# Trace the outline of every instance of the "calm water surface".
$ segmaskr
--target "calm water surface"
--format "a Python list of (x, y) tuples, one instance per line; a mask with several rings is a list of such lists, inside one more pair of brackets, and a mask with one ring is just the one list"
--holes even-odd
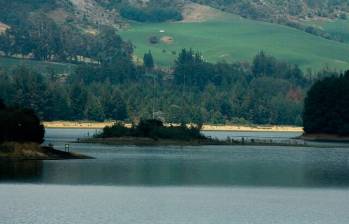
[[(327, 223), (349, 223), (349, 148), (344, 145), (331, 145), (324, 148), (306, 147), (302, 148), (282, 147), (221, 146), (183, 147), (121, 147), (70, 143), (71, 150), (94, 156), (96, 160), (54, 161), (46, 161), (0, 162), (0, 223), (8, 224), (17, 223), (58, 223), (190, 223)], [(60, 129), (48, 129), (46, 143), (54, 144), (56, 148), (63, 149), (65, 144), (79, 138), (93, 135), (98, 130)], [(291, 138), (298, 133), (248, 133), (255, 137)], [(222, 138), (228, 136), (239, 136), (246, 133), (211, 132), (206, 135)]]

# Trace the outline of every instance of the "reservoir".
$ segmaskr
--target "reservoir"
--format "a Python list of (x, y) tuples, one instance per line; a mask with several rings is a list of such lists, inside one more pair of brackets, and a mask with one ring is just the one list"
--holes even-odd
[[(93, 160), (36, 161), (0, 162), (0, 223), (8, 224), (17, 223), (53, 224), (70, 223), (133, 223), (158, 224), (171, 223), (205, 224), (212, 223), (325, 223), (349, 223), (349, 146), (345, 144), (325, 144), (312, 147), (248, 146), (213, 146), (157, 147), (115, 146), (71, 143), (75, 139), (94, 135), (98, 130), (64, 129), (48, 129), (46, 135), (46, 143), (63, 150), (66, 143), (70, 144), (70, 150), (97, 158)], [(255, 133), (209, 132), (204, 134), (219, 138), (232, 137), (242, 137), (286, 139), (295, 137), (301, 133)]]

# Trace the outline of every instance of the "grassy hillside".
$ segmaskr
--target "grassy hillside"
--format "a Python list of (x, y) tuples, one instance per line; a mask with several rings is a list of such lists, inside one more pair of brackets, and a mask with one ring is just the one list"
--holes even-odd
[[(172, 64), (174, 59), (181, 48), (190, 48), (201, 51), (208, 61), (214, 62), (223, 60), (230, 61), (250, 61), (257, 52), (263, 50), (279, 58), (289, 62), (298, 64), (303, 68), (310, 68), (317, 70), (326, 66), (339, 69), (345, 69), (349, 67), (349, 44), (346, 44), (328, 40), (291, 28), (284, 26), (245, 19), (229, 14), (225, 14), (210, 20), (199, 22), (175, 23), (140, 24), (134, 23), (126, 30), (119, 32), (124, 39), (132, 41), (136, 47), (135, 52), (138, 57), (142, 58), (143, 54), (149, 50), (152, 51), (156, 61), (159, 65), (166, 66)], [(157, 44), (151, 44), (149, 40), (150, 36), (157, 36), (161, 41)], [(161, 30), (166, 32), (161, 34)]]
[(23, 65), (30, 68), (43, 73), (48, 73), (51, 71), (53, 71), (59, 74), (67, 73), (71, 73), (76, 65), (61, 63), (46, 62), (33, 60), (19, 59), (3, 57), (0, 57), (0, 68), (8, 68), (10, 69), (15, 67), (19, 65)]
[[(227, 11), (241, 14), (246, 13), (256, 20), (244, 19), (238, 16), (213, 9), (204, 5), (192, 4), (176, 4), (181, 1), (174, 1), (170, 4), (166, 1), (162, 1), (161, 6), (165, 5), (182, 8), (185, 22), (145, 23), (130, 22), (129, 27), (120, 33), (124, 39), (129, 40), (136, 46), (135, 53), (137, 58), (141, 59), (147, 50), (152, 50), (158, 65), (167, 66), (172, 65), (177, 53), (183, 48), (192, 48), (197, 51), (201, 51), (208, 61), (213, 62), (224, 60), (229, 61), (250, 61), (257, 52), (263, 50), (272, 55), (283, 60), (300, 65), (303, 69), (310, 68), (317, 70), (326, 66), (338, 69), (347, 69), (349, 65), (349, 20), (331, 20), (325, 19), (301, 24), (314, 26), (330, 34), (343, 37), (345, 43), (335, 42), (282, 25), (258, 21), (259, 17), (254, 18), (254, 12), (261, 12), (260, 7), (268, 9), (266, 15), (273, 14), (283, 15), (280, 18), (286, 18), (301, 1), (292, 1), (297, 5), (291, 4), (284, 0), (264, 0), (265, 4), (253, 4), (249, 1), (240, 1), (202, 0), (195, 1), (220, 8), (232, 9)], [(78, 0), (50, 1), (41, 0), (29, 1), (10, 1), (0, 0), (4, 6), (0, 18), (0, 22), (5, 22), (9, 24), (24, 20), (35, 12), (45, 12), (47, 16), (60, 25), (68, 23), (79, 30), (94, 30), (98, 23), (114, 27), (124, 26), (127, 21), (120, 23), (118, 11), (123, 3), (127, 2), (131, 5), (137, 5), (134, 1), (88, 0), (82, 1)], [(291, 18), (300, 18), (306, 15), (327, 17), (321, 13), (325, 9), (332, 9), (332, 14), (339, 14), (346, 10), (346, 1), (336, 1), (336, 4), (322, 0), (315, 4), (313, 1), (306, 1), (308, 5), (300, 4), (301, 14)], [(26, 63), (41, 70), (46, 70), (47, 63), (0, 58), (0, 65), (10, 66), (20, 63)], [(49, 65), (62, 74), (68, 69), (65, 64), (51, 64)], [(151, 44), (148, 39), (153, 36), (159, 37), (159, 44)], [(159, 0), (153, 0), (147, 3), (151, 6), (160, 4)], [(245, 3), (254, 7), (256, 6), (258, 10), (247, 10)], [(166, 31), (160, 34), (160, 30)], [(115, 12), (109, 11), (114, 8)]]

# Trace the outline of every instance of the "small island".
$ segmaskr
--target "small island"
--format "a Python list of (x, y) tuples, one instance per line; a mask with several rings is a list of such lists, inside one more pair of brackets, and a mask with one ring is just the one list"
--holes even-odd
[(90, 157), (78, 154), (56, 150), (52, 147), (46, 146), (41, 146), (44, 140), (45, 129), (44, 128), (36, 114), (31, 109), (11, 108), (6, 106), (0, 98), (0, 160), (49, 160), (72, 159), (89, 159)]
[(323, 79), (316, 82), (309, 91), (305, 100), (303, 117), (304, 131), (305, 132), (301, 138), (305, 140), (316, 141), (326, 141), (349, 142), (349, 70), (346, 73), (339, 76), (334, 76)]
[(110, 126), (105, 127), (101, 133), (97, 134), (91, 138), (78, 139), (78, 143), (94, 143), (98, 144), (121, 145), (150, 146), (196, 146), (213, 145), (217, 146), (222, 145), (249, 145), (254, 146), (258, 145), (271, 146), (286, 146), (305, 147), (306, 145), (295, 141), (291, 141), (287, 143), (279, 142), (274, 142), (270, 140), (247, 139), (243, 138), (240, 140), (230, 138), (222, 139), (218, 139), (205, 136), (202, 132), (202, 125), (194, 124), (183, 124), (179, 125), (169, 124), (164, 124), (162, 121), (154, 119), (146, 119), (140, 121), (137, 125), (133, 124), (132, 126), (126, 125), (124, 123), (118, 122)]
[(227, 142), (209, 138), (205, 136), (201, 133), (201, 125), (192, 125), (188, 126), (184, 124), (180, 125), (164, 125), (162, 121), (154, 119), (149, 119), (145, 120), (141, 120), (137, 125), (132, 125), (130, 128), (121, 123), (115, 123), (114, 125), (105, 127), (101, 133), (92, 138), (82, 139), (78, 142), (91, 143), (114, 144), (117, 145), (187, 145), (222, 145), (227, 144)]

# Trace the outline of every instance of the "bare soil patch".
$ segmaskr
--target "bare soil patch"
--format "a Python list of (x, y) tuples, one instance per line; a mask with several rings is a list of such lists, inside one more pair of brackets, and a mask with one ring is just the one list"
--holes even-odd
[(182, 13), (183, 17), (182, 23), (183, 22), (203, 22), (208, 20), (208, 19), (216, 17), (218, 15), (218, 11), (208, 6), (206, 6), (194, 3), (190, 3), (185, 5)]
[(1, 22), (0, 23), (0, 33), (2, 33), (6, 31), (6, 30), (10, 27), (5, 24)]
[(64, 23), (69, 16), (72, 16), (64, 10), (65, 9), (59, 8), (49, 12), (48, 15), (48, 16), (56, 22), (62, 24)]
[(163, 36), (161, 39), (162, 42), (166, 44), (172, 44), (174, 40), (173, 37), (169, 36)]

